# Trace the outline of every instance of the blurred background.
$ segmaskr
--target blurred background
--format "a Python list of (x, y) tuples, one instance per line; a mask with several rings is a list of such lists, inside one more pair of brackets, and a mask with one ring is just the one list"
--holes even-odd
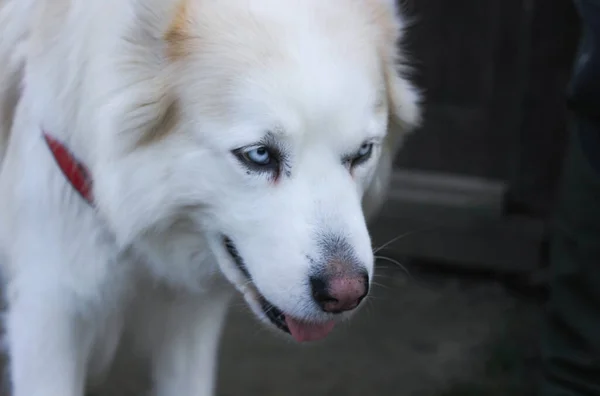
[(426, 91), (425, 124), (412, 135), (397, 158), (390, 199), (371, 229), (377, 246), (401, 236), (381, 250), (376, 285), (367, 307), (353, 320), (324, 342), (303, 349), (265, 334), (239, 303), (233, 310), (223, 345), (219, 386), (220, 395), (302, 396), (309, 395), (387, 396), (406, 395), (439, 396), (532, 395), (538, 367), (538, 326), (545, 295), (546, 235), (566, 143), (566, 109), (565, 94), (579, 38), (579, 20), (571, 0), (401, 0), (403, 7), (412, 22), (403, 45), (411, 58), (416, 84)]

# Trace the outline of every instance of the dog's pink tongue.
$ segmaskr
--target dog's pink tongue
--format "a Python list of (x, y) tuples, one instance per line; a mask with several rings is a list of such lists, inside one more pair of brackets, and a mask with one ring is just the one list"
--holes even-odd
[(316, 341), (324, 338), (333, 330), (335, 323), (332, 321), (320, 324), (316, 324), (304, 322), (294, 319), (286, 315), (285, 320), (291, 334), (297, 342), (303, 342)]

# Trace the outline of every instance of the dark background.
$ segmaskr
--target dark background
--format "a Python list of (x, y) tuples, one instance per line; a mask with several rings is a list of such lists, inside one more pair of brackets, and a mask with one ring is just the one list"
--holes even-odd
[(514, 199), (526, 204), (536, 214), (546, 215), (560, 169), (565, 143), (565, 93), (579, 38), (579, 21), (571, 0), (412, 0), (402, 2), (404, 10), (413, 20), (403, 45), (413, 60), (416, 84), (426, 91), (425, 124), (410, 140), (397, 159), (397, 166), (476, 176), (507, 181)]
[(410, 136), (395, 161), (397, 177), (389, 201), (372, 230), (376, 242), (385, 242), (401, 232), (409, 232), (435, 225), (433, 230), (421, 231), (389, 247), (395, 256), (432, 261), (436, 264), (498, 272), (531, 272), (545, 267), (555, 193), (561, 172), (568, 132), (566, 94), (580, 36), (580, 22), (572, 0), (401, 0), (401, 6), (410, 21), (402, 46), (413, 68), (412, 80), (424, 91), (424, 124)]

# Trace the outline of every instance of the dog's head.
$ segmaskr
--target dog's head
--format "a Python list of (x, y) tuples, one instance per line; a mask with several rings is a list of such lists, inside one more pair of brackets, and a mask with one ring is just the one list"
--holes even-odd
[(388, 157), (399, 136), (387, 136), (389, 115), (394, 114), (405, 132), (419, 120), (415, 90), (398, 72), (396, 43), (402, 25), (392, 0), (227, 0), (221, 1), (181, 0), (172, 5), (140, 5), (116, 63), (119, 89), (104, 110), (107, 132), (99, 148), (105, 169), (98, 171), (97, 193), (100, 207), (122, 242), (142, 245), (156, 274), (178, 284), (194, 285), (211, 268), (208, 262), (216, 262), (220, 271), (242, 293), (258, 317), (301, 340), (317, 339), (329, 332), (335, 320), (354, 311), (368, 293), (375, 261), (361, 201), (369, 188), (379, 189), (386, 183), (376, 178), (390, 162)]

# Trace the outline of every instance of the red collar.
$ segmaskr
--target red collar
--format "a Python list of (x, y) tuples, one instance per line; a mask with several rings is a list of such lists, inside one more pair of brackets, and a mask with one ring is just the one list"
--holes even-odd
[(44, 131), (43, 136), (57, 164), (66, 178), (72, 186), (81, 196), (85, 200), (91, 205), (93, 205), (92, 181), (88, 169), (60, 142)]

